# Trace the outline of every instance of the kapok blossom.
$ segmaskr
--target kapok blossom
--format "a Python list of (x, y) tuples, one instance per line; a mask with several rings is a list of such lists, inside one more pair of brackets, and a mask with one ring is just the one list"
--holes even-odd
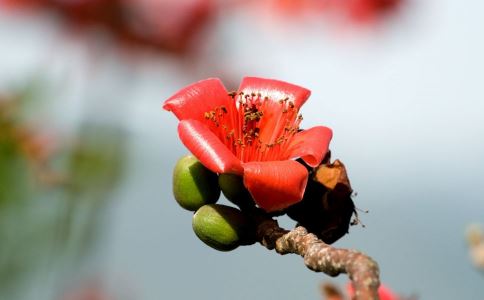
[[(284, 19), (297, 17), (296, 19), (310, 15), (320, 15), (329, 13), (333, 20), (344, 20), (357, 25), (361, 25), (366, 24), (370, 25), (388, 16), (391, 16), (399, 10), (407, 1), (405, 0), (268, 0), (266, 1), (251, 1), (258, 7), (262, 7), (263, 13), (267, 13), (267, 9), (271, 13), (275, 12), (284, 15)], [(260, 11), (260, 8), (254, 11)]]
[(104, 29), (119, 41), (126, 45), (139, 46), (150, 46), (156, 49), (182, 54), (192, 49), (193, 43), (197, 37), (208, 24), (214, 14), (215, 4), (213, 0), (0, 0), (0, 10), (31, 9), (48, 9), (59, 13), (68, 23), (76, 28), (80, 28), (96, 26)]
[(163, 108), (174, 113), (180, 121), (178, 128), (179, 137), (183, 143), (204, 166), (216, 173), (229, 173), (242, 176), (244, 184), (258, 206), (268, 212), (281, 210), (302, 200), (308, 177), (308, 169), (294, 159), (301, 158), (311, 167), (318, 166), (327, 152), (332, 135), (331, 129), (323, 126), (318, 126), (305, 130), (298, 129), (303, 118), (298, 112), (310, 95), (310, 91), (302, 87), (281, 81), (251, 77), (245, 77), (237, 91), (228, 93), (219, 79), (209, 79), (198, 82), (184, 88), (164, 102)]

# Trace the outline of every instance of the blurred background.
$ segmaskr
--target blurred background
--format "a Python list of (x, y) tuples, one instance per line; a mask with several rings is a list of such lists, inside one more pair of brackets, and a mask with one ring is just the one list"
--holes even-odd
[[(0, 0), (0, 299), (98, 300), (139, 299), (321, 299), (319, 283), (330, 280), (343, 286), (348, 280), (345, 275), (334, 279), (307, 270), (299, 256), (280, 256), (259, 246), (241, 247), (229, 253), (220, 253), (202, 244), (191, 230), (191, 213), (180, 208), (171, 195), (171, 171), (177, 159), (187, 152), (177, 137), (175, 117), (161, 109), (162, 101), (187, 84), (210, 77), (220, 77), (228, 89), (236, 89), (242, 77), (248, 75), (280, 79), (312, 89), (312, 97), (303, 108), (304, 128), (320, 124), (333, 128), (332, 155), (346, 164), (359, 208), (370, 212), (359, 214), (366, 227), (355, 226), (335, 246), (360, 249), (380, 263), (382, 281), (400, 295), (416, 295), (421, 299), (479, 299), (484, 297), (484, 276), (472, 266), (464, 232), (469, 223), (484, 222), (484, 89), (484, 23), (482, 2), (441, 0), (268, 0), (262, 1), (176, 0)], [(289, 229), (294, 223), (282, 217), (279, 222)]]

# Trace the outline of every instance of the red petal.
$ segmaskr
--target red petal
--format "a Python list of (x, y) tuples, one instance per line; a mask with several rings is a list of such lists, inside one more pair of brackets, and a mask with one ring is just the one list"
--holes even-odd
[(195, 120), (181, 120), (178, 126), (179, 137), (183, 143), (203, 165), (212, 171), (218, 173), (232, 173), (242, 175), (243, 171), (240, 160), (226, 147), (214, 133), (209, 130), (207, 126), (200, 122)]
[(225, 106), (229, 110), (231, 105), (235, 106), (233, 99), (229, 97), (227, 92), (221, 81), (215, 77), (197, 82), (184, 88), (164, 102), (163, 108), (168, 111), (172, 111), (179, 120), (192, 119), (202, 121), (204, 121), (204, 113), (214, 110), (215, 107)]
[(308, 89), (292, 84), (278, 80), (258, 78), (256, 77), (244, 77), (240, 86), (238, 89), (246, 94), (256, 93), (254, 94), (260, 93), (264, 97), (266, 96), (275, 101), (279, 101), (281, 99), (289, 98), (289, 101), (292, 101), (298, 110), (302, 106), (309, 97), (311, 93)]
[(332, 131), (330, 128), (322, 126), (317, 126), (306, 130), (299, 132), (294, 135), (288, 148), (288, 158), (291, 159), (301, 157), (309, 166), (314, 167), (318, 166), (321, 162), (328, 150), (330, 142), (332, 138)]
[(285, 208), (302, 200), (303, 195), (306, 187), (308, 177), (308, 173), (305, 167), (297, 162), (290, 160), (284, 161), (250, 162), (243, 164), (244, 170), (244, 184), (248, 189), (258, 206), (268, 212), (277, 211)]

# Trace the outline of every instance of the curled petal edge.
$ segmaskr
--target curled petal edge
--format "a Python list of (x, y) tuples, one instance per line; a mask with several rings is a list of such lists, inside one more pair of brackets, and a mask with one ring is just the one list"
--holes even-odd
[(229, 97), (223, 83), (217, 78), (210, 78), (192, 84), (180, 90), (164, 102), (163, 109), (173, 112), (179, 120), (193, 119), (204, 122), (204, 113), (210, 111), (219, 106), (226, 106), (227, 108), (231, 105), (235, 105), (234, 101)]
[(244, 77), (238, 90), (247, 94), (256, 93), (261, 93), (262, 97), (267, 96), (271, 99), (275, 101), (279, 101), (281, 99), (289, 98), (289, 100), (293, 102), (296, 108), (299, 109), (306, 101), (310, 97), (311, 91), (305, 88), (289, 83), (282, 81), (271, 79), (260, 78), (256, 77)]
[(179, 136), (182, 142), (203, 165), (212, 171), (218, 173), (230, 173), (240, 175), (244, 174), (241, 162), (220, 140), (216, 135), (212, 132), (201, 122), (194, 120), (181, 120), (178, 126), (178, 130)]
[(309, 166), (314, 167), (318, 166), (328, 151), (330, 142), (332, 138), (333, 134), (330, 128), (323, 126), (318, 126), (298, 132), (293, 137), (291, 143), (288, 148), (288, 159), (302, 158)]
[(243, 180), (246, 187), (259, 207), (268, 212), (278, 211), (288, 207), (302, 200), (307, 183), (308, 177), (308, 172), (304, 166), (297, 162), (292, 160), (286, 160), (284, 161), (248, 162), (243, 164), (244, 172)]

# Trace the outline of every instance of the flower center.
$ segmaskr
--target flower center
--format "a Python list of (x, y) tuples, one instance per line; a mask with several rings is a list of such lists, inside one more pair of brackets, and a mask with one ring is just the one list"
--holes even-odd
[(288, 159), (287, 149), (294, 134), (298, 132), (300, 123), (302, 118), (293, 102), (287, 98), (281, 99), (272, 99), (259, 93), (244, 94), (243, 92), (232, 92), (228, 94), (234, 101), (234, 105), (228, 108), (224, 106), (216, 107), (211, 111), (205, 112), (204, 116), (208, 121), (212, 131), (216, 133), (220, 139), (236, 156), (244, 162), (253, 161), (271, 161)]

